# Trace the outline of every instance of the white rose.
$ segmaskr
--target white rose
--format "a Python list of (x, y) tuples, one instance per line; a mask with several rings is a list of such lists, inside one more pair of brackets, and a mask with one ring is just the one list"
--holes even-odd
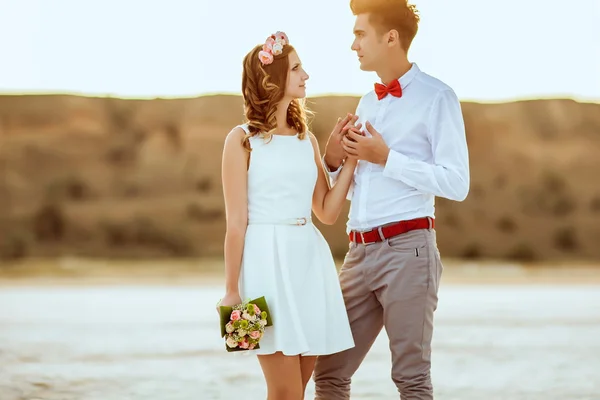
[(226, 343), (228, 347), (233, 348), (237, 347), (238, 343), (234, 338), (230, 337), (229, 336), (226, 340)]
[(260, 323), (262, 326), (266, 326), (267, 322), (266, 320), (261, 320)]
[(273, 55), (278, 55), (282, 53), (283, 45), (279, 42), (275, 42), (277, 43), (273, 44)]
[(245, 336), (247, 333), (248, 332), (242, 329), (241, 328), (238, 332), (238, 335), (241, 337)]

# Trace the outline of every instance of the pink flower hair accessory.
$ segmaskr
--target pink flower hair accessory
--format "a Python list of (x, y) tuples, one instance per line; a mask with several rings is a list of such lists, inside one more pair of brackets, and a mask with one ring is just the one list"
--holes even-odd
[(263, 65), (268, 65), (272, 63), (274, 59), (274, 56), (281, 54), (283, 51), (283, 46), (289, 44), (289, 40), (287, 36), (284, 32), (278, 31), (274, 34), (273, 34), (267, 38), (263, 46), (263, 49), (259, 52), (258, 57)]

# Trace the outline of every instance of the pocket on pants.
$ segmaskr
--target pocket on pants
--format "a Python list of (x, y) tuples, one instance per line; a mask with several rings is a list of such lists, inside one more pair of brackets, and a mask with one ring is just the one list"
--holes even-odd
[(436, 293), (439, 289), (440, 283), (444, 268), (441, 259), (440, 253), (436, 246), (434, 246), (433, 249), (434, 256), (433, 258), (435, 265), (434, 271), (435, 273), (434, 277), (435, 279), (435, 283)]
[(415, 230), (392, 237), (385, 240), (384, 245), (386, 247), (393, 252), (402, 253), (412, 253), (417, 257), (422, 255), (426, 256), (427, 239), (422, 230)]

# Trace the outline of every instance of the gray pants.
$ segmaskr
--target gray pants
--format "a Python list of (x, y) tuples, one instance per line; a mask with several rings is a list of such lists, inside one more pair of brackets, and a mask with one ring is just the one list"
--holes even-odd
[(430, 377), (431, 355), (431, 345), (433, 330), (433, 315), (437, 306), (439, 282), (443, 268), (437, 246), (435, 229), (420, 229), (401, 234), (385, 241), (366, 245), (351, 243), (339, 276), (355, 344), (354, 348), (335, 354), (318, 357), (314, 374), (317, 400), (349, 400), (351, 379), (384, 326), (387, 332), (392, 358), (392, 378), (398, 389), (401, 400), (433, 400), (433, 390)]

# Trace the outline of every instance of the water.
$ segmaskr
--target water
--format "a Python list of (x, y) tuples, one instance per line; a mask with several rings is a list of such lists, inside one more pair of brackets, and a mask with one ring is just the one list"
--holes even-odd
[[(265, 399), (267, 394), (256, 357), (226, 354), (218, 334), (218, 320), (214, 307), (222, 288), (213, 286), (149, 285), (145, 286), (57, 286), (0, 287), (0, 400), (116, 400)], [(441, 288), (433, 348), (433, 377), (437, 400), (497, 400), (600, 399), (600, 286), (567, 286), (501, 285), (470, 286), (448, 285)], [(391, 399), (399, 397), (390, 378), (390, 360), (385, 333), (382, 333), (353, 380), (353, 399)], [(314, 388), (311, 381), (305, 399), (312, 399)], [(243, 389), (248, 395), (233, 394)]]

